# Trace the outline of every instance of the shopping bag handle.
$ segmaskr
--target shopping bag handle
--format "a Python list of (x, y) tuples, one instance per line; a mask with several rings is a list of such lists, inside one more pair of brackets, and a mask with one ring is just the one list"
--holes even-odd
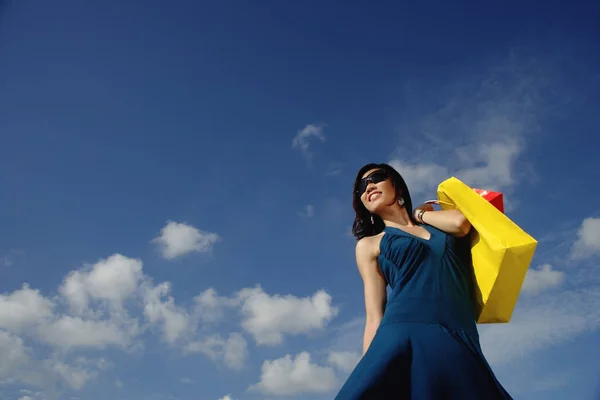
[(439, 200), (427, 200), (429, 201), (425, 201), (424, 204), (434, 204), (438, 205), (443, 204), (450, 206), (454, 206), (454, 204), (452, 203)]

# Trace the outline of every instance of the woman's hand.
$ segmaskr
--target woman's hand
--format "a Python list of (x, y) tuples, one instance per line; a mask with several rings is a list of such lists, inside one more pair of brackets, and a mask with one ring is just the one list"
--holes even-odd
[(423, 211), (424, 212), (430, 211), (434, 211), (434, 209), (433, 204), (437, 204), (437, 201), (433, 200), (432, 201), (428, 201), (415, 208), (413, 215), (414, 219), (421, 223), (423, 222), (421, 219)]
[(433, 204), (440, 204), (436, 201), (432, 200), (433, 201), (428, 201), (416, 208), (413, 214), (416, 221), (423, 224), (427, 224), (435, 227), (447, 233), (460, 237), (467, 235), (470, 231), (471, 225), (469, 222), (459, 210), (454, 209), (434, 211)]

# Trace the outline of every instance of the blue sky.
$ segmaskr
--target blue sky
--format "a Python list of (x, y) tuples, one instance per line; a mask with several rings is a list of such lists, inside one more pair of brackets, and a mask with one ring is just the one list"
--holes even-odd
[(600, 214), (595, 207), (598, 199), (600, 100), (599, 5), (595, 2), (468, 2), (403, 3), (327, 2), (211, 2), (105, 1), (101, 2), (12, 0), (0, 4), (0, 392), (3, 399), (175, 399), (179, 400), (330, 399), (341, 385), (361, 348), (363, 309), (362, 288), (353, 257), (351, 186), (355, 171), (366, 162), (391, 162), (406, 176), (415, 203), (435, 196), (436, 184), (454, 174), (470, 185), (504, 192), (508, 215), (540, 242), (511, 324), (479, 327), (484, 351), (501, 381), (516, 399), (588, 399), (600, 394), (600, 274)]

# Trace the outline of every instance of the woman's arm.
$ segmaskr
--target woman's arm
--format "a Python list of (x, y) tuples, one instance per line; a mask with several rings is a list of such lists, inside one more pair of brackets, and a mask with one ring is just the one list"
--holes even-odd
[(363, 341), (363, 354), (367, 351), (373, 339), (382, 319), (385, 307), (387, 297), (385, 280), (382, 275), (377, 262), (377, 256), (374, 250), (374, 237), (360, 239), (356, 246), (356, 255), (357, 265), (364, 284), (364, 293), (366, 316), (366, 320)]
[(433, 226), (447, 233), (458, 237), (462, 237), (468, 234), (471, 228), (471, 224), (469, 222), (460, 211), (455, 209), (434, 211), (431, 204), (425, 204), (415, 209), (414, 216), (417, 221)]

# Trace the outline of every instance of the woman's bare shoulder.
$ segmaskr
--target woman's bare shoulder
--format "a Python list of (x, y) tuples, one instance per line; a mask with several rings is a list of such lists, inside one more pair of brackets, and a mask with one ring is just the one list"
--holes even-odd
[(371, 259), (379, 257), (379, 249), (380, 243), (384, 233), (372, 236), (367, 236), (360, 239), (356, 244), (356, 257), (362, 259), (366, 258)]

